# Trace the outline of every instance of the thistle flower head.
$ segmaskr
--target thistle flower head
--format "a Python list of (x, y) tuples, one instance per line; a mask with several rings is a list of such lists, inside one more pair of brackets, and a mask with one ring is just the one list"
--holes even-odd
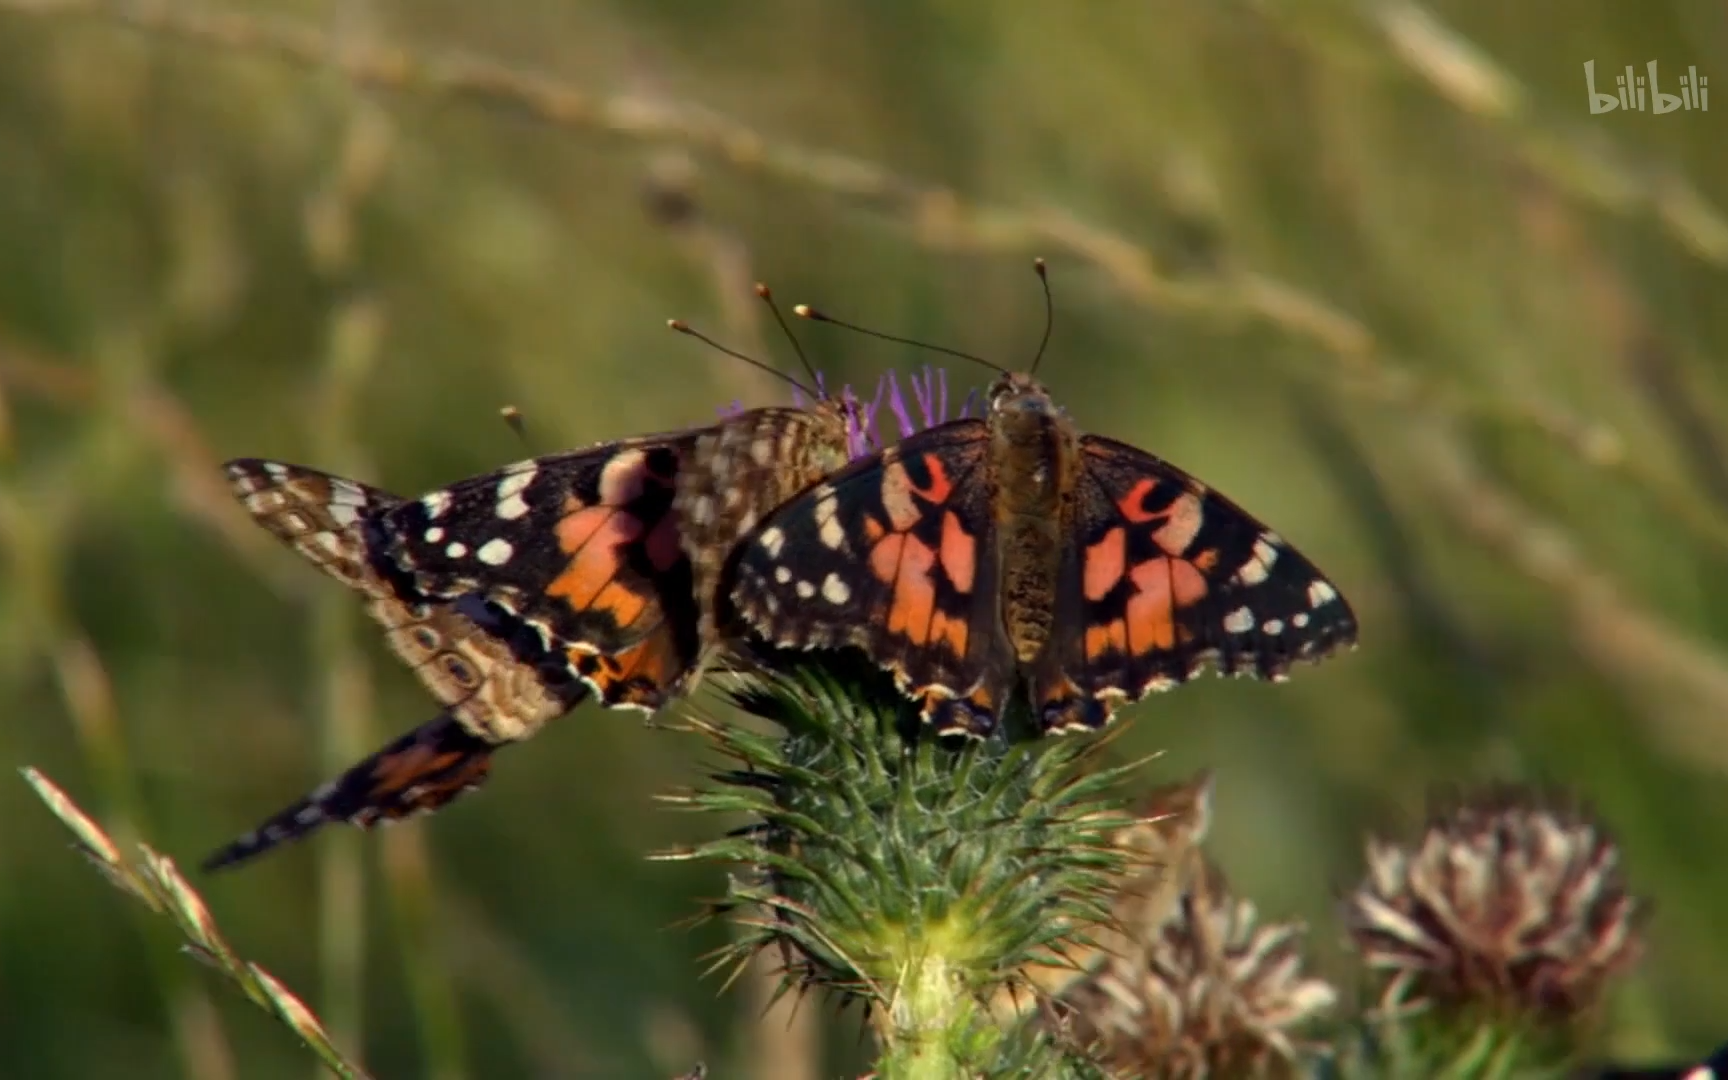
[(1634, 963), (1642, 948), (1641, 924), (1646, 906), (1626, 890), (1617, 844), (1582, 810), (1520, 790), (1502, 788), (1442, 802), (1414, 846), (1373, 838), (1367, 845), (1368, 875), (1348, 900), (1346, 916), (1353, 944), (1369, 967), (1387, 974), (1380, 1006), (1389, 1012), (1423, 1006), (1486, 1009), (1490, 1014), (1545, 1023), (1583, 1018), (1598, 1004), (1609, 981)]
[(1296, 922), (1258, 924), (1253, 903), (1230, 895), (1217, 869), (1202, 862), (1192, 883), (1156, 927), (1139, 927), (1138, 952), (1117, 959), (1107, 969), (1068, 992), (1052, 1011), (1079, 1040), (1090, 1043), (1102, 1064), (1118, 1076), (1163, 1080), (1201, 1080), (1208, 1077), (1281, 1077), (1302, 1075), (1298, 1059), (1314, 1048), (1300, 1038), (1300, 1030), (1333, 1008), (1338, 994), (1326, 981), (1303, 974), (1300, 947), (1305, 928)]
[[(816, 372), (815, 379), (818, 400), (827, 400), (831, 397), (840, 403), (846, 424), (848, 458), (854, 460), (875, 451), (880, 444), (876, 434), (877, 420), (887, 386), (887, 377), (878, 380), (877, 389), (872, 399), (867, 402), (859, 398), (850, 385), (843, 385), (836, 394), (829, 395), (822, 372)], [(807, 405), (804, 392), (794, 386), (792, 393), (793, 403), (801, 408)]]
[(1220, 872), (1207, 861), (1200, 847), (1210, 824), (1214, 775), (1207, 769), (1183, 782), (1153, 790), (1136, 807), (1141, 819), (1114, 834), (1115, 844), (1130, 855), (1131, 868), (1114, 900), (1115, 931), (1100, 943), (1109, 947), (1105, 962), (1060, 990), (1045, 1007), (1044, 1026), (1065, 1029), (1074, 1041), (1090, 1045), (1098, 1060), (1115, 1075), (1147, 1078), (1258, 1077), (1293, 1075), (1302, 1049), (1297, 1030), (1333, 1006), (1337, 993), (1324, 980), (1303, 976), (1299, 949), (1303, 928), (1295, 923), (1257, 925), (1252, 903), (1229, 896)]
[(693, 725), (730, 764), (706, 789), (669, 798), (675, 804), (754, 819), (746, 828), (672, 856), (727, 864), (732, 874), (727, 896), (714, 907), (730, 913), (741, 929), (720, 960), (737, 967), (763, 949), (780, 960), (787, 988), (820, 987), (866, 1004), (886, 1060), (953, 1052), (980, 1066), (1000, 1047), (1001, 1031), (978, 1007), (1031, 963), (1059, 954), (1108, 917), (1110, 886), (1124, 875), (1127, 857), (1106, 842), (1110, 831), (1129, 823), (1110, 795), (1130, 767), (1098, 768), (1093, 760), (1099, 744), (1013, 744), (998, 740), (951, 749), (926, 735), (912, 706), (874, 666), (848, 655), (796, 654), (765, 658), (734, 695), (737, 706), (782, 730), (778, 737), (719, 721), (693, 720)]

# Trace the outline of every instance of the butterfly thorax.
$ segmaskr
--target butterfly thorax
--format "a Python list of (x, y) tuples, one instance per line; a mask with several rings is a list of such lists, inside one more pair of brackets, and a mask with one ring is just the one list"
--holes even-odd
[(994, 474), (994, 510), (997, 523), (998, 565), (1002, 567), (1001, 593), (1004, 628), (1020, 663), (1029, 665), (1043, 652), (1051, 636), (1055, 612), (1055, 582), (1070, 516), (1068, 506), (1078, 462), (1078, 438), (1069, 420), (1056, 408), (1045, 390), (1027, 376), (1009, 375), (991, 389), (989, 423)]

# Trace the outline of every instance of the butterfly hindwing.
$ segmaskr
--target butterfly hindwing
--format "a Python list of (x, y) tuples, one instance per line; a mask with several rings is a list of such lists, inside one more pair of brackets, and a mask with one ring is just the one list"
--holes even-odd
[(328, 822), (346, 821), (362, 828), (438, 809), (465, 792), (480, 786), (488, 776), (494, 744), (475, 735), (449, 714), (444, 714), (408, 733), (271, 818), (254, 830), (209, 856), (202, 864), (206, 870), (220, 869), (248, 861), (276, 847), (301, 838)]
[(735, 550), (728, 577), (733, 608), (755, 632), (775, 643), (803, 649), (858, 646), (885, 669), (943, 731), (970, 728), (969, 698), (989, 712), (999, 703), (987, 698), (1012, 666), (996, 613), (996, 552), (993, 548), (987, 434), (981, 422), (964, 420), (929, 429), (843, 469), (771, 515)]
[(1246, 511), (1180, 469), (1128, 444), (1096, 436), (1083, 436), (1073, 499), (1073, 532), (1056, 590), (1058, 625), (1072, 628), (1064, 651), (1051, 657), (1055, 664), (1039, 676), (1033, 693), (1048, 731), (1101, 727), (1114, 705), (1187, 681), (1209, 664), (1221, 672), (1281, 680), (1296, 660), (1316, 659), (1356, 639), (1356, 618), (1338, 591), (1312, 563)]

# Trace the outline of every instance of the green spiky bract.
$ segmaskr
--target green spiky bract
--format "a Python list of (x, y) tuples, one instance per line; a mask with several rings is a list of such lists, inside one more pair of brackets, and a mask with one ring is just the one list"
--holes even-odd
[(775, 734), (703, 718), (690, 724), (734, 765), (705, 789), (666, 798), (678, 806), (744, 817), (746, 826), (695, 848), (660, 856), (721, 862), (733, 872), (726, 898), (713, 907), (730, 912), (741, 928), (715, 965), (740, 970), (758, 952), (767, 951), (782, 964), (782, 991), (819, 988), (864, 1005), (877, 1038), (881, 1079), (1070, 1076), (1079, 1067), (1046, 1039), (1007, 1037), (984, 1003), (1006, 987), (1018, 988), (1027, 964), (1056, 961), (1091, 942), (1087, 931), (1109, 919), (1110, 899), (1127, 868), (1127, 857), (1108, 843), (1111, 833), (1131, 823), (1114, 791), (1137, 764), (1097, 768), (1099, 739), (997, 739), (953, 747), (920, 730), (917, 713), (886, 680), (837, 656), (817, 653), (785, 657), (740, 681), (732, 696), (739, 709), (776, 725)]
[(1555, 1080), (1578, 1075), (1578, 1050), (1560, 1029), (1550, 1029), (1502, 1009), (1478, 1002), (1468, 1007), (1446, 1008), (1398, 1003), (1378, 1010), (1363, 1019), (1353, 1038), (1340, 1038), (1340, 1045), (1348, 1048), (1337, 1073), (1344, 1077), (1420, 1076), (1452, 1080)]

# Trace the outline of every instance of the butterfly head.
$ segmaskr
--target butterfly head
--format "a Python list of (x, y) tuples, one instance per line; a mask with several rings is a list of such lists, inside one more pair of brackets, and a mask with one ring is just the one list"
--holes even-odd
[(1017, 372), (1006, 372), (996, 379), (987, 392), (988, 413), (1004, 418), (1014, 415), (1048, 415), (1055, 412), (1056, 408), (1047, 389), (1031, 375)]
[(1028, 373), (1005, 373), (992, 384), (986, 396), (988, 420), (998, 439), (1010, 445), (1032, 448), (1044, 445), (1052, 437), (1060, 438), (1069, 426), (1064, 412), (1054, 402), (1046, 388)]

